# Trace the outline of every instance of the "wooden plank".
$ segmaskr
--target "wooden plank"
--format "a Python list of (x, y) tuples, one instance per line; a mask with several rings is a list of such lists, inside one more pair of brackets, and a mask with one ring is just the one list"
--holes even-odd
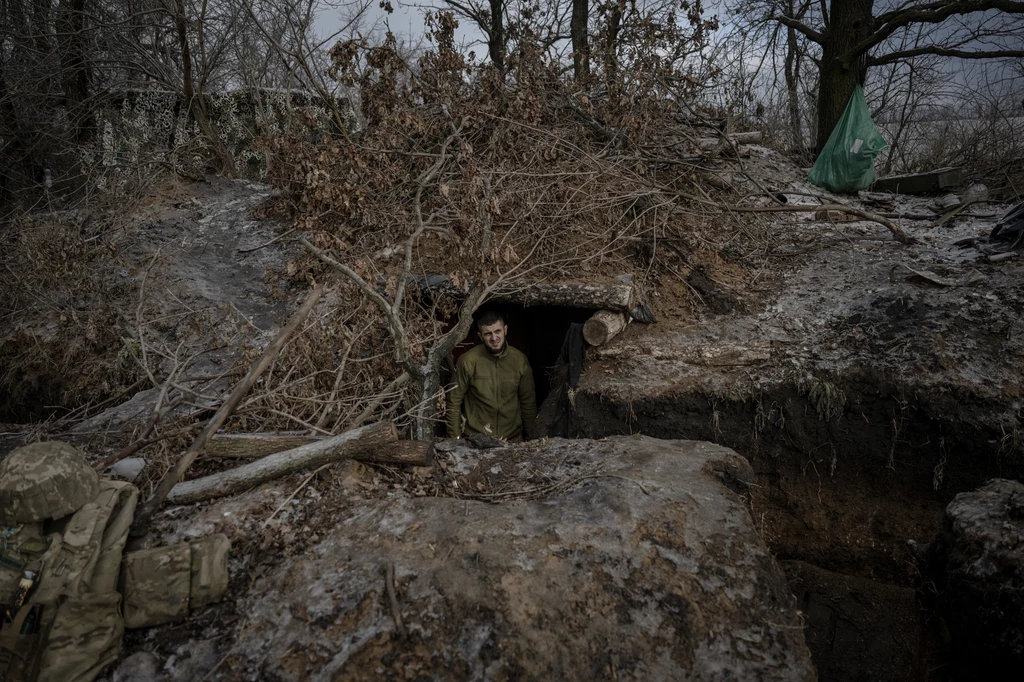
[(962, 181), (961, 169), (952, 167), (934, 170), (930, 172), (892, 176), (877, 179), (871, 186), (870, 190), (876, 192), (891, 192), (901, 194), (924, 194), (940, 191), (959, 186)]

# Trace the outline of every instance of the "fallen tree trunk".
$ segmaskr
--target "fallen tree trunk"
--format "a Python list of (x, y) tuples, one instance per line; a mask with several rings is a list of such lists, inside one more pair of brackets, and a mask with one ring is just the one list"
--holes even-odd
[(599, 346), (605, 343), (615, 336), (625, 328), (627, 323), (627, 317), (621, 313), (608, 310), (599, 310), (591, 316), (584, 325), (582, 334), (586, 342), (592, 346)]
[(316, 437), (303, 433), (236, 433), (234, 434), (219, 434), (214, 436), (207, 445), (204, 451), (204, 456), (231, 458), (258, 458), (311, 443), (324, 441), (324, 437)]
[(302, 470), (354, 457), (397, 441), (397, 429), (392, 421), (383, 421), (346, 432), (337, 436), (267, 456), (255, 461), (217, 474), (179, 483), (172, 488), (166, 500), (174, 504), (184, 504), (237, 493), (274, 479)]
[[(762, 131), (735, 133), (728, 135), (728, 140), (727, 145), (731, 142), (736, 145), (747, 144), (759, 144), (762, 140)], [(698, 145), (701, 149), (708, 150), (714, 150), (724, 139), (720, 137), (698, 138)]]
[[(301, 433), (238, 433), (236, 434), (221, 434), (214, 437), (204, 451), (204, 455), (228, 458), (240, 458), (255, 459), (310, 444), (324, 442), (328, 438), (311, 436)], [(378, 448), (355, 454), (352, 458), (362, 462), (422, 466), (429, 465), (433, 457), (433, 445), (426, 441), (412, 441), (404, 440), (389, 443)]]
[(356, 455), (354, 459), (363, 462), (385, 464), (400, 464), (412, 466), (426, 466), (432, 463), (434, 452), (433, 443), (426, 441), (400, 440), (385, 445), (377, 449), (367, 451)]

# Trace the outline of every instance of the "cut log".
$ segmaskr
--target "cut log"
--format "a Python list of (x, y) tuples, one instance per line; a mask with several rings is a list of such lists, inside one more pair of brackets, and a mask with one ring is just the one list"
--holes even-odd
[[(307, 444), (324, 442), (328, 438), (297, 433), (249, 433), (219, 434), (212, 439), (204, 451), (205, 455), (227, 458), (241, 458), (256, 459), (287, 450), (294, 449)], [(425, 441), (398, 441), (353, 455), (353, 459), (363, 462), (420, 466), (430, 465), (433, 457), (433, 445)]]
[[(633, 306), (633, 288), (631, 284), (617, 283), (606, 284), (536, 283), (519, 285), (498, 286), (492, 291), (491, 300), (502, 301), (526, 307), (540, 305), (570, 307), (593, 310), (605, 309), (621, 312), (629, 312)], [(445, 280), (439, 283), (431, 281), (421, 284), (422, 289), (442, 293), (458, 300), (465, 298), (465, 294)]]
[(385, 464), (399, 464), (413, 466), (429, 466), (433, 460), (434, 452), (433, 443), (426, 441), (400, 440), (383, 445), (378, 448), (365, 451), (354, 456), (355, 459), (361, 462)]
[[(735, 133), (728, 135), (728, 140), (737, 145), (748, 144), (760, 144), (762, 140), (762, 131), (754, 131), (750, 132)], [(698, 143), (699, 148), (706, 150), (712, 150), (718, 147), (724, 139), (720, 137), (699, 138)], [(726, 146), (732, 146), (727, 143)]]
[(213, 437), (207, 445), (204, 451), (204, 456), (209, 456), (231, 458), (257, 458), (298, 447), (306, 444), (323, 441), (324, 437), (314, 437), (304, 433), (250, 433), (218, 434)]
[(397, 440), (397, 429), (392, 421), (383, 421), (346, 432), (340, 435), (267, 456), (255, 461), (217, 474), (179, 483), (172, 488), (166, 500), (175, 504), (190, 503), (241, 492), (260, 484), (302, 470), (354, 457), (382, 447)]
[(583, 330), (583, 336), (587, 343), (593, 346), (600, 346), (608, 341), (624, 329), (627, 323), (626, 316), (621, 313), (608, 310), (598, 310), (585, 324)]

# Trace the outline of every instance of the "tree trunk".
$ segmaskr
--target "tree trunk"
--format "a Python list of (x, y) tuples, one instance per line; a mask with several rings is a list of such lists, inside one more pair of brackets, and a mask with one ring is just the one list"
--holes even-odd
[(621, 28), (622, 15), (626, 5), (625, 0), (613, 0), (614, 4), (609, 8), (604, 61), (604, 75), (607, 89), (609, 93), (617, 91), (618, 67), (617, 49), (619, 32)]
[[(211, 456), (240, 459), (256, 459), (313, 443), (322, 443), (329, 437), (310, 436), (303, 433), (236, 433), (234, 434), (220, 434), (213, 437), (204, 451), (204, 456)], [(387, 464), (428, 465), (433, 459), (433, 446), (431, 442), (402, 440), (356, 454), (352, 457), (358, 461)]]
[(40, 59), (50, 53), (49, 39), (51, 36), (51, 30), (49, 19), (51, 4), (50, 0), (31, 0), (32, 9), (33, 43)]
[(174, 486), (167, 498), (173, 504), (191, 503), (240, 492), (274, 479), (296, 472), (353, 457), (358, 454), (386, 445), (397, 440), (397, 431), (393, 422), (385, 421), (359, 428), (325, 440), (267, 456), (253, 462), (216, 474), (180, 483)]
[(820, 66), (816, 142), (816, 151), (821, 151), (845, 109), (856, 86), (863, 83), (867, 68), (867, 53), (853, 58), (849, 57), (851, 49), (870, 34), (873, 21), (873, 0), (834, 0), (831, 4), (831, 21), (824, 36)]
[(488, 45), (489, 58), (501, 74), (505, 74), (505, 59), (506, 43), (504, 20), (505, 0), (489, 0), (490, 12), (490, 27)]
[(61, 50), (61, 66), (66, 108), (68, 120), (74, 131), (75, 141), (80, 144), (87, 142), (94, 134), (95, 122), (88, 101), (90, 89), (91, 71), (86, 48), (85, 21), (85, 0), (62, 0), (60, 11), (60, 26), (64, 37)]
[(427, 466), (432, 463), (434, 455), (434, 447), (432, 442), (415, 440), (399, 440), (365, 452), (355, 455), (354, 459), (363, 462), (386, 464), (400, 464), (412, 466)]
[[(727, 136), (729, 142), (726, 142), (726, 147), (731, 146), (730, 142), (737, 145), (744, 144), (761, 144), (764, 134), (760, 131), (734, 133)], [(707, 138), (699, 138), (697, 142), (698, 147), (703, 150), (711, 150), (716, 148), (723, 142), (724, 138), (720, 137), (711, 137)]]
[(802, 127), (800, 122), (798, 85), (799, 81), (799, 60), (797, 34), (795, 29), (787, 26), (787, 44), (785, 62), (785, 75), (791, 144), (791, 151), (800, 153), (804, 151), (804, 143)]
[(311, 443), (323, 441), (324, 438), (310, 436), (304, 433), (236, 433), (214, 435), (204, 449), (203, 455), (213, 457), (238, 458), (258, 458)]
[(196, 122), (214, 153), (218, 163), (218, 171), (230, 177), (237, 174), (233, 158), (221, 140), (207, 114), (202, 93), (195, 90), (190, 45), (188, 33), (188, 20), (185, 13), (184, 0), (175, 0), (175, 13), (173, 17), (175, 24), (181, 52), (182, 68), (182, 94), (188, 113)]
[(2, 53), (0, 56), (0, 137), (6, 141), (0, 145), (0, 166), (5, 168), (6, 172), (0, 173), (0, 204), (13, 200), (17, 182), (16, 177), (22, 174), (23, 170), (22, 161), (25, 141), (25, 137), (22, 133), (19, 116), (13, 98), (7, 85), (6, 68)]
[(574, 75), (578, 82), (584, 81), (589, 75), (590, 66), (589, 62), (590, 56), (588, 38), (589, 0), (572, 0), (572, 13), (570, 23), (570, 34), (573, 52)]

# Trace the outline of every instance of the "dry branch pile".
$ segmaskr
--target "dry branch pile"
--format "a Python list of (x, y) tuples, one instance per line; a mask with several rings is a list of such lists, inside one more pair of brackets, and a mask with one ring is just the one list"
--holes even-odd
[[(696, 17), (684, 26), (649, 27), (632, 37), (634, 53), (621, 70), (604, 69), (599, 77), (574, 81), (539, 43), (527, 24), (519, 25), (503, 71), (469, 60), (454, 47), (455, 20), (442, 12), (429, 18), (431, 48), (414, 64), (403, 59), (391, 35), (379, 46), (356, 40), (337, 44), (331, 52), (333, 78), (358, 93), (363, 123), (357, 132), (326, 136), (314, 145), (308, 135), (283, 135), (262, 142), (269, 154), (270, 175), (287, 191), (277, 208), (293, 217), (298, 238), (309, 256), (289, 264), (289, 274), (298, 280), (339, 282), (338, 306), (301, 340), (309, 354), (291, 353), (294, 371), (275, 372), (241, 412), (284, 428), (313, 427), (332, 433), (372, 415), (413, 422), (415, 437), (427, 437), (424, 424), (436, 420), (443, 404), (438, 373), (453, 344), (466, 335), (469, 314), (492, 292), (544, 281), (605, 281), (630, 272), (640, 290), (657, 288), (661, 276), (688, 269), (687, 258), (717, 253), (728, 240), (756, 251), (742, 221), (713, 203), (686, 198), (703, 192), (697, 179), (709, 156), (700, 152), (698, 140), (709, 132), (680, 122), (694, 117), (687, 103), (700, 83), (690, 75), (685, 46), (698, 44), (706, 27)], [(431, 278), (444, 275), (449, 286), (466, 292), (465, 299), (428, 293)], [(379, 395), (377, 404), (362, 399)]]

